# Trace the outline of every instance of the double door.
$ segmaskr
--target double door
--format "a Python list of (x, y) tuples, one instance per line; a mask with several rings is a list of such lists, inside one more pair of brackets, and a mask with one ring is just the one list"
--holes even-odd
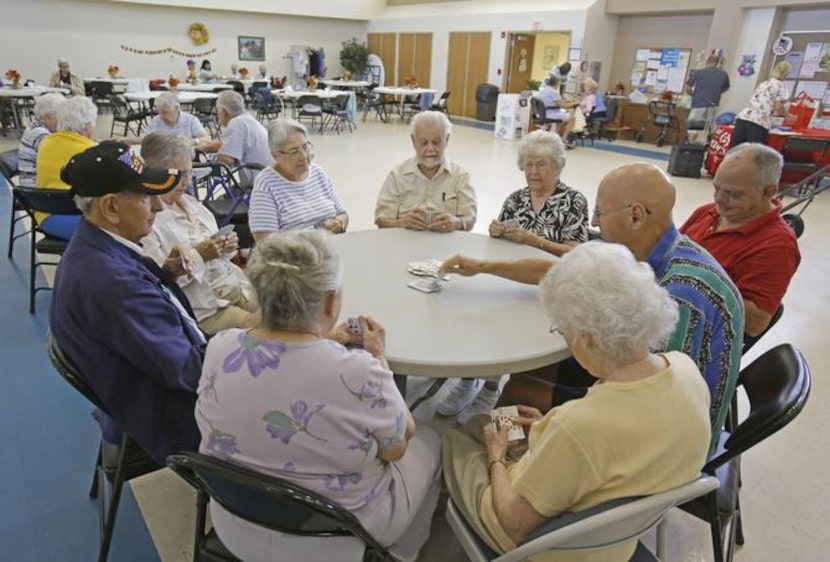
[(487, 82), (490, 53), (491, 32), (451, 32), (449, 39), (447, 80), (446, 90), (452, 93), (447, 102), (450, 115), (460, 115), (474, 118), (476, 114), (476, 104), (475, 93), (477, 85)]

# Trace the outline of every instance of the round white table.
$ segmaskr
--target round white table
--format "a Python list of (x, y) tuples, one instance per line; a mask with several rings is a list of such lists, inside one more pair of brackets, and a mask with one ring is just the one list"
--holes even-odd
[(222, 82), (191, 84), (184, 82), (178, 84), (177, 88), (181, 91), (206, 92), (213, 92), (217, 89), (232, 89), (232, 86)]
[[(213, 99), (217, 98), (218, 94), (206, 92), (178, 91), (180, 92), (175, 92), (178, 98), (181, 103), (192, 103), (197, 99)], [(128, 92), (122, 95), (129, 101), (146, 102), (154, 100), (162, 94), (171, 92), (156, 90), (155, 91), (137, 92)]]
[(343, 89), (360, 89), (369, 87), (371, 83), (367, 81), (341, 80), (336, 79), (322, 79), (317, 82), (323, 84), (329, 87)]
[(407, 287), (408, 283), (419, 278), (407, 272), (408, 262), (434, 258), (444, 260), (459, 252), (471, 258), (503, 261), (530, 258), (556, 259), (541, 250), (484, 235), (462, 232), (442, 233), (422, 232), (399, 229), (382, 229), (347, 233), (335, 237), (343, 265), (343, 307), (340, 319), (369, 314), (386, 328), (386, 355), (392, 370), (396, 373), (436, 378), (461, 377), (489, 377), (538, 368), (556, 363), (570, 356), (563, 337), (549, 332), (550, 324), (538, 299), (537, 288), (485, 274), (469, 277), (456, 275), (444, 282), (441, 292), (425, 294)]
[(23, 98), (35, 98), (46, 93), (60, 93), (66, 95), (70, 94), (70, 90), (62, 88), (39, 86), (16, 88), (3, 86), (5, 87), (0, 87), (0, 97)]

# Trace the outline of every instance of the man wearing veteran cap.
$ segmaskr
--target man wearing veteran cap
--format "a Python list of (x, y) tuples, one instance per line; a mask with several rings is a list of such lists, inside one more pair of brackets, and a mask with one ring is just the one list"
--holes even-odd
[(198, 382), (205, 350), (205, 338), (196, 323), (186, 297), (171, 278), (143, 253), (139, 241), (151, 231), (155, 215), (162, 207), (158, 196), (175, 188), (179, 181), (179, 171), (147, 167), (125, 144), (107, 140), (71, 158), (61, 173), (84, 216), (57, 269), (50, 318), (51, 329), (56, 342), (105, 406), (112, 418), (101, 413), (99, 417), (105, 441), (117, 445), (123, 429), (160, 464), (168, 454), (183, 450), (196, 450), (201, 439), (193, 415)]

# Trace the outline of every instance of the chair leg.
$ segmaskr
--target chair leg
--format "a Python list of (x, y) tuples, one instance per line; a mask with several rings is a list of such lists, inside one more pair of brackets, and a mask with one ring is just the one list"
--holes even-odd
[(10, 226), (9, 233), (8, 252), (7, 256), (10, 260), (13, 254), (13, 250), (15, 238), (14, 237), (15, 227), (17, 220), (14, 202), (13, 199), (10, 206), (11, 210)]
[(197, 490), (197, 507), (195, 527), (193, 551), (193, 562), (200, 562), (200, 545), (205, 533), (206, 519), (206, 511), (209, 498), (208, 494), (201, 490)]
[(710, 524), (713, 546), (714, 562), (724, 562), (723, 551), (723, 530), (718, 511), (717, 499), (716, 492), (713, 492), (708, 495), (708, 499), (710, 516)]
[(94, 474), (89, 494), (90, 499), (94, 499), (98, 498), (99, 488), (99, 469), (102, 465), (102, 446), (100, 443), (99, 447), (96, 461), (94, 469)]
[(31, 232), (30, 263), (30, 295), (29, 310), (30, 314), (35, 314), (35, 303), (36, 291), (35, 287), (36, 277), (36, 238), (37, 234), (34, 227)]
[(106, 522), (103, 531), (99, 553), (98, 562), (106, 562), (112, 538), (118, 508), (124, 481), (125, 461), (128, 441), (129, 439), (126, 433), (122, 437), (118, 461), (115, 475), (112, 486), (111, 496), (107, 510), (106, 517)]
[(735, 527), (735, 543), (742, 546), (745, 542), (742, 525), (742, 514), (740, 504), (740, 495), (739, 493), (736, 499), (736, 510), (734, 515), (735, 519), (734, 523)]

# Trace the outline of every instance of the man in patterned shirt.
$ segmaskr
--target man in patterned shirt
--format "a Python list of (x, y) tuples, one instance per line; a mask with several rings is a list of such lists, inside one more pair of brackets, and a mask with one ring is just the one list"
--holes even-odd
[[(649, 262), (661, 287), (665, 287), (680, 306), (680, 317), (676, 330), (664, 347), (665, 351), (680, 350), (692, 357), (704, 377), (711, 393), (710, 414), (713, 431), (710, 453), (713, 452), (725, 420), (739, 370), (742, 345), (744, 314), (740, 293), (717, 261), (703, 249), (678, 232), (672, 220), (672, 211), (675, 201), (675, 190), (666, 174), (654, 165), (639, 163), (619, 167), (605, 176), (598, 189), (592, 224), (600, 228), (603, 240), (627, 246), (638, 260)], [(514, 377), (506, 388), (500, 402), (526, 404), (547, 409), (569, 399), (582, 396), (592, 381), (574, 368), (572, 360), (561, 363), (559, 369), (548, 369)], [(514, 262), (483, 262), (456, 255), (444, 264), (445, 270), (463, 274), (490, 273), (525, 283), (538, 283), (555, 262), (544, 260), (525, 260)], [(556, 388), (549, 382), (551, 371), (558, 371), (559, 380)]]

